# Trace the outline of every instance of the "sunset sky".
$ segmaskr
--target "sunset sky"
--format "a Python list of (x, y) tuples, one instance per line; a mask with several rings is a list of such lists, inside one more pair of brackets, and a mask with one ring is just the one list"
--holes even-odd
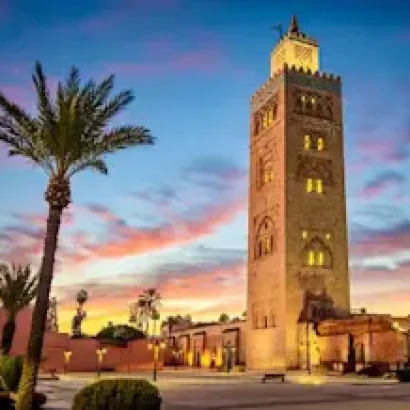
[[(84, 324), (85, 332), (97, 331), (110, 320), (119, 323), (128, 321), (128, 308), (145, 286), (157, 286), (163, 297), (162, 317), (171, 314), (190, 314), (197, 320), (216, 319), (221, 312), (239, 316), (245, 308), (246, 223), (249, 120), (249, 97), (269, 76), (268, 57), (278, 37), (269, 27), (281, 23), (287, 28), (291, 14), (296, 13), (303, 31), (319, 40), (321, 50), (321, 70), (342, 76), (343, 81), (351, 278), (353, 307), (367, 307), (370, 311), (403, 315), (410, 314), (410, 97), (410, 3), (404, 0), (343, 1), (343, 7), (337, 10), (332, 1), (212, 0), (73, 0), (68, 2), (48, 0), (0, 0), (0, 90), (29, 109), (34, 111), (31, 72), (36, 58), (43, 63), (49, 75), (51, 87), (74, 63), (81, 69), (85, 78), (117, 73), (119, 88), (133, 88), (137, 98), (130, 109), (118, 118), (118, 122), (134, 122), (148, 127), (158, 139), (157, 146), (134, 149), (109, 157), (110, 175), (106, 177), (87, 172), (73, 178), (73, 203), (65, 214), (53, 291), (58, 298), (61, 330), (68, 330), (75, 307), (75, 295), (82, 287), (89, 292), (88, 317)], [(0, 258), (8, 262), (30, 263), (37, 269), (43, 243), (46, 209), (43, 194), (46, 184), (45, 175), (20, 159), (9, 159), (0, 147)]]

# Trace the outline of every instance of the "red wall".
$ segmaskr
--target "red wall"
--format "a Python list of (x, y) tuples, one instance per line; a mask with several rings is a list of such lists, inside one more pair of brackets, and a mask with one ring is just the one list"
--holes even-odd
[[(153, 365), (153, 351), (149, 349), (147, 340), (138, 340), (131, 342), (125, 347), (121, 347), (104, 344), (100, 344), (98, 340), (90, 338), (84, 339), (70, 339), (67, 334), (52, 332), (46, 332), (44, 340), (42, 370), (47, 371), (54, 369), (58, 372), (64, 372), (64, 352), (67, 350), (72, 351), (70, 363), (66, 366), (66, 370), (70, 372), (95, 372), (98, 368), (98, 363), (96, 349), (100, 347), (106, 348), (107, 352), (103, 359), (102, 368), (113, 368), (117, 371), (131, 371), (152, 369)], [(31, 309), (26, 309), (18, 314), (16, 322), (16, 331), (13, 342), (11, 353), (13, 355), (24, 355), (26, 350), (31, 324)], [(6, 317), (4, 312), (0, 309), (0, 338), (1, 336)], [(158, 368), (163, 368), (163, 361), (161, 356)]]

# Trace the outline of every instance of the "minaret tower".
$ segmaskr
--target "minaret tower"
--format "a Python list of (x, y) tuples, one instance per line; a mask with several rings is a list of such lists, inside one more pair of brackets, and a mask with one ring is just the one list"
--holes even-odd
[(281, 38), (270, 57), (270, 78), (251, 98), (249, 214), (248, 269), (248, 326), (246, 339), (247, 353), (246, 362), (249, 370), (275, 369), (303, 367), (303, 353), (299, 336), (300, 323), (315, 322), (350, 311), (347, 238), (341, 83), (340, 77), (319, 72), (319, 48), (317, 42), (300, 31), (294, 15), (287, 33)]

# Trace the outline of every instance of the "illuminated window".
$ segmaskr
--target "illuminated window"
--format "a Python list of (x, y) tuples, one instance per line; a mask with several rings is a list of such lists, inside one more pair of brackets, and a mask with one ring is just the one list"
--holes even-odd
[(274, 119), (274, 114), (273, 109), (270, 109), (268, 112), (268, 126), (269, 126), (273, 123)]
[(331, 234), (329, 233), (328, 232), (325, 236), (327, 240), (330, 240), (331, 238)]
[(309, 150), (311, 147), (311, 136), (309, 135), (305, 135), (304, 138), (304, 148), (305, 150)]
[(323, 181), (320, 179), (316, 179), (316, 192), (320, 194), (324, 193), (323, 192)]
[(313, 266), (315, 263), (315, 252), (312, 250), (311, 249), (308, 253), (308, 264), (309, 266)]
[(307, 238), (307, 231), (303, 231), (302, 234), (302, 238), (305, 239)]
[(270, 237), (265, 237), (263, 241), (263, 250), (264, 254), (268, 254), (271, 253), (272, 249), (272, 238)]
[(311, 103), (314, 104), (315, 104), (315, 99), (313, 96), (311, 99)]
[(274, 177), (274, 173), (272, 169), (266, 169), (264, 172), (264, 176), (263, 180), (265, 184), (273, 181)]
[(313, 179), (309, 178), (306, 181), (306, 192), (310, 193), (311, 192), (313, 191)]
[(315, 237), (307, 243), (304, 247), (302, 251), (302, 260), (305, 267), (311, 267), (330, 269), (332, 268), (332, 254), (330, 250), (320, 238)]
[(324, 252), (320, 251), (317, 254), (317, 265), (319, 266), (323, 266), (324, 264)]
[(268, 114), (266, 111), (263, 116), (263, 129), (267, 128), (268, 124)]
[(324, 149), (324, 139), (322, 137), (318, 137), (317, 142), (317, 150), (319, 151), (323, 151)]
[(301, 101), (304, 102), (305, 102), (306, 97), (303, 95), (301, 97)]

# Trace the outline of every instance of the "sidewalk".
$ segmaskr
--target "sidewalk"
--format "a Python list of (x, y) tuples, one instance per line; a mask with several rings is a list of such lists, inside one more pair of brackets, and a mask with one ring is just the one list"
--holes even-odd
[[(170, 382), (203, 380), (205, 382), (220, 381), (225, 380), (260, 383), (262, 378), (263, 372), (219, 372), (202, 369), (195, 369), (186, 368), (176, 370), (166, 369), (158, 372), (158, 380), (163, 381)], [(323, 374), (313, 374), (309, 375), (304, 371), (289, 371), (285, 373), (285, 382), (297, 384), (310, 384), (315, 385), (339, 383), (344, 384), (364, 384), (368, 385), (375, 384), (395, 384), (399, 382), (395, 379), (371, 378), (357, 375)], [(141, 378), (152, 379), (152, 372), (148, 371), (143, 372), (127, 373), (101, 373), (100, 378)], [(59, 375), (59, 380), (90, 380), (97, 379), (97, 373), (72, 373)], [(278, 380), (273, 383), (280, 383)]]

